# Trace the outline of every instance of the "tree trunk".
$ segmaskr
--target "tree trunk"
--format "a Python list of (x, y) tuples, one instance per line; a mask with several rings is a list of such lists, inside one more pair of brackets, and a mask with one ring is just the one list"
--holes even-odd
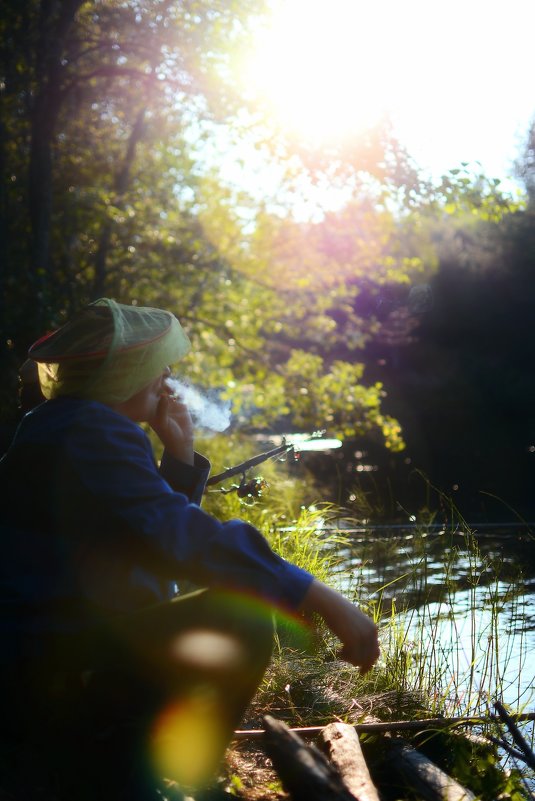
[[(116, 195), (115, 205), (119, 205), (128, 187), (132, 167), (135, 157), (137, 146), (143, 135), (145, 118), (145, 108), (141, 108), (137, 115), (131, 131), (124, 160), (120, 170), (115, 177), (114, 188)], [(111, 240), (112, 224), (111, 220), (106, 219), (103, 224), (97, 252), (95, 259), (95, 276), (93, 290), (95, 297), (101, 297), (105, 292), (107, 269), (107, 259)]]
[(32, 116), (31, 147), (29, 170), (29, 212), (31, 229), (30, 272), (40, 293), (45, 295), (48, 284), (50, 231), (52, 207), (52, 142), (59, 104), (52, 102), (50, 91), (46, 90), (36, 99)]
[(8, 233), (8, 204), (6, 187), (8, 178), (7, 171), (6, 147), (7, 143), (7, 132), (2, 120), (0, 118), (0, 338), (1, 336), (0, 348), (3, 348), (7, 333), (4, 329), (6, 318), (5, 306), (6, 300), (6, 280), (9, 272), (7, 239)]
[(52, 148), (57, 122), (63, 99), (63, 67), (61, 63), (65, 39), (74, 21), (75, 16), (83, 0), (42, 0), (40, 7), (34, 70), (37, 87), (34, 97), (31, 115), (28, 201), (31, 232), (29, 273), (32, 279), (40, 301), (39, 308), (45, 303), (53, 279), (50, 262), (50, 233), (52, 214)]

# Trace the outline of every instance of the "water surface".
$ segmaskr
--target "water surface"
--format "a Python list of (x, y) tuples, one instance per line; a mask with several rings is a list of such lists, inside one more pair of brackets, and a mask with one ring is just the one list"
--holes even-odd
[[(428, 682), (429, 702), (445, 715), (488, 714), (494, 712), (493, 701), (500, 699), (513, 710), (535, 712), (535, 538), (529, 529), (517, 526), (501, 529), (488, 528), (473, 532), (436, 527), (413, 527), (345, 528), (348, 543), (337, 547), (340, 577), (345, 589), (381, 615), (384, 649), (400, 661), (409, 683)], [(532, 723), (523, 725), (523, 733), (533, 746), (534, 728)]]

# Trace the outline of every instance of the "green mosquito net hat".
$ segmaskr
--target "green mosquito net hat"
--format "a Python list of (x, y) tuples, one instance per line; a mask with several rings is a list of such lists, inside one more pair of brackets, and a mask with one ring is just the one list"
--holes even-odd
[(61, 328), (37, 341), (29, 350), (28, 356), (38, 363), (39, 378), (43, 395), (48, 399), (66, 395), (113, 404), (121, 403), (136, 394), (162, 373), (167, 365), (175, 363), (190, 350), (190, 341), (175, 316), (169, 312), (158, 309), (124, 305), (104, 298), (91, 303)]

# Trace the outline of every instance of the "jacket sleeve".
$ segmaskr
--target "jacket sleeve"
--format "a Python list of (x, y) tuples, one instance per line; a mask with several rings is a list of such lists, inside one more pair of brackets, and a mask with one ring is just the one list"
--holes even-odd
[(176, 459), (164, 450), (159, 469), (160, 476), (165, 480), (174, 491), (186, 495), (190, 502), (200, 505), (210, 470), (210, 463), (205, 457), (198, 453), (194, 453), (194, 465), (188, 465)]
[[(69, 438), (70, 462), (76, 466), (79, 480), (87, 491), (99, 499), (113, 519), (128, 533), (138, 552), (144, 553), (146, 563), (160, 578), (173, 581), (188, 578), (200, 585), (225, 587), (251, 592), (282, 608), (294, 609), (299, 606), (312, 580), (310, 574), (278, 556), (255, 528), (239, 520), (222, 523), (189, 501), (188, 495), (173, 489), (174, 477), (170, 483), (158, 472), (148, 438), (139, 427), (120, 415), (108, 412), (102, 421), (87, 419), (79, 423)], [(172, 465), (166, 457), (162, 472), (168, 475)], [(187, 492), (193, 495), (197, 492), (188, 485)], [(196, 469), (207, 470), (207, 464)]]

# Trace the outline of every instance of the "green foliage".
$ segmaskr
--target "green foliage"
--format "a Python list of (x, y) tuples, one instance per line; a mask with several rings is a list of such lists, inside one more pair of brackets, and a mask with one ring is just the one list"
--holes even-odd
[[(5, 192), (0, 209), (4, 271), (0, 276), (4, 346), (9, 337), (20, 362), (29, 344), (47, 328), (62, 323), (78, 306), (100, 295), (173, 309), (184, 322), (194, 345), (193, 356), (182, 367), (195, 382), (216, 387), (232, 399), (241, 425), (267, 426), (282, 418), (293, 418), (305, 429), (324, 425), (355, 434), (375, 427), (394, 450), (402, 444), (396, 425), (380, 414), (381, 387), (363, 387), (362, 368), (351, 355), (366, 339), (352, 305), (354, 281), (379, 257), (384, 275), (391, 278), (418, 264), (418, 254), (405, 255), (395, 244), (393, 215), (375, 213), (372, 203), (361, 203), (307, 233), (289, 221), (279, 233), (294, 240), (293, 260), (303, 233), (309, 241), (310, 277), (289, 274), (283, 283), (275, 247), (269, 247), (265, 232), (277, 227), (275, 218), (263, 213), (260, 202), (226, 186), (206, 168), (205, 150), (218, 144), (222, 124), (229, 138), (238, 140), (246, 109), (244, 98), (237, 95), (229, 57), (247, 38), (248, 18), (264, 13), (261, 0), (244, 3), (92, 2), (40, 3), (35, 0), (22, 6), (8, 2), (1, 22), (3, 37), (0, 67), (3, 97), (0, 146)], [(393, 137), (378, 138), (362, 149), (361, 174), (387, 177), (379, 162), (385, 149), (396, 149)], [(249, 142), (266, 136), (265, 126), (253, 131), (248, 117), (245, 136)], [(338, 392), (343, 371), (354, 384), (339, 403)], [(305, 398), (300, 388), (315, 390), (318, 402)], [(302, 176), (308, 169), (303, 159), (298, 171)]]
[(443, 176), (441, 180), (434, 189), (433, 205), (435, 210), (441, 209), (448, 215), (463, 218), (466, 223), (467, 216), (479, 221), (500, 222), (504, 216), (523, 208), (524, 204), (520, 198), (515, 199), (500, 188), (501, 180), (496, 178), (490, 178), (483, 174), (475, 174), (469, 169), (467, 164), (462, 164), (460, 168), (453, 169)]
[[(0, 75), (1, 88), (0, 153), (2, 192), (0, 206), (0, 307), (2, 362), (11, 375), (32, 341), (90, 299), (106, 294), (123, 301), (171, 308), (183, 321), (193, 343), (192, 355), (179, 367), (198, 385), (211, 387), (232, 400), (236, 423), (244, 430), (291, 426), (310, 431), (322, 428), (346, 438), (370, 437), (394, 453), (404, 448), (398, 389), (405, 375), (382, 375), (376, 364), (396, 360), (414, 343), (423, 314), (414, 301), (390, 308), (385, 297), (404, 298), (422, 282), (431, 282), (445, 253), (459, 256), (462, 269), (491, 262), (496, 249), (496, 230), (522, 214), (519, 205), (503, 193), (497, 182), (459, 168), (434, 187), (426, 186), (389, 128), (370, 131), (350, 151), (309, 152), (268, 127), (240, 95), (233, 71), (233, 58), (247, 42), (249, 20), (262, 18), (263, 2), (96, 2), (32, 3), (6, 3), (1, 20)], [(281, 167), (281, 183), (275, 197), (250, 196), (222, 179), (214, 164), (239, 152), (238, 144), (258, 148)], [(292, 196), (314, 184), (344, 188), (347, 205), (307, 222), (296, 222), (289, 209)]]
[(468, 787), (477, 798), (486, 799), (504, 798), (513, 801), (523, 801), (529, 797), (527, 788), (522, 779), (522, 773), (518, 768), (504, 769), (503, 761), (495, 744), (485, 737), (454, 728), (437, 733), (420, 735), (414, 739), (414, 747), (419, 747), (433, 760), (463, 786)]

